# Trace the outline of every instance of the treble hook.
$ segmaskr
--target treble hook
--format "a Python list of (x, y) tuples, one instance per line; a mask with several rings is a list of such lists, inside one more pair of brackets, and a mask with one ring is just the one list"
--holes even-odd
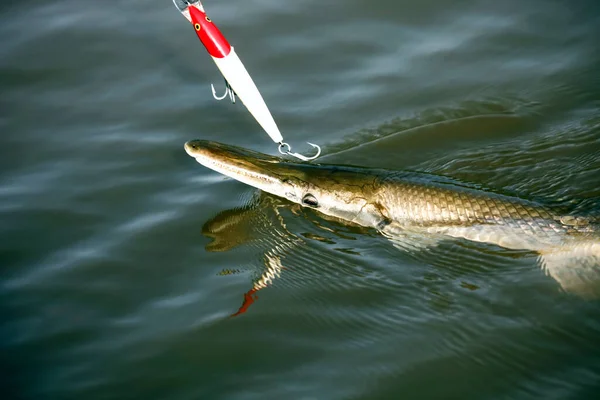
[(216, 91), (213, 84), (211, 84), (212, 93), (214, 98), (219, 101), (224, 99), (225, 97), (229, 96), (230, 100), (231, 100), (232, 104), (235, 104), (235, 99), (236, 95), (235, 93), (226, 79), (225, 78), (225, 83), (226, 89), (225, 87), (225, 92), (221, 97), (217, 96)]
[[(317, 148), (317, 154), (311, 157), (307, 157), (302, 155), (298, 153), (292, 153), (291, 150), (291, 146), (288, 144), (284, 142), (279, 142), (279, 146), (278, 149), (281, 154), (288, 155), (292, 156), (304, 161), (310, 161), (316, 159), (321, 153), (321, 149), (318, 145), (308, 142), (307, 143), (312, 146), (312, 147)], [(284, 147), (287, 147), (287, 150), (283, 150)]]

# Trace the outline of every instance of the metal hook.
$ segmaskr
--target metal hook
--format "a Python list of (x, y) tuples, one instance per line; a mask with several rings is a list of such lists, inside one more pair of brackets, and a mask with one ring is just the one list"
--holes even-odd
[(216, 91), (213, 84), (211, 84), (212, 93), (214, 98), (219, 101), (224, 99), (225, 97), (229, 96), (230, 99), (233, 104), (235, 104), (235, 99), (236, 95), (226, 79), (225, 78), (225, 83), (226, 89), (225, 87), (225, 92), (221, 97), (217, 96)]
[[(278, 149), (281, 154), (288, 155), (292, 156), (304, 161), (310, 161), (315, 159), (320, 156), (321, 152), (321, 148), (317, 145), (309, 142), (306, 142), (313, 147), (317, 149), (317, 154), (311, 157), (307, 157), (297, 153), (292, 153), (291, 150), (291, 146), (288, 144), (284, 142), (280, 142), (279, 144), (279, 148)], [(283, 150), (283, 147), (287, 147), (287, 150)]]

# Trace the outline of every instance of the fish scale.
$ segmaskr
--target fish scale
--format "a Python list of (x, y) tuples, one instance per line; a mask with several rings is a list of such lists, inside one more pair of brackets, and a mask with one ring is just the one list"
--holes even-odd
[(440, 231), (447, 232), (451, 226), (478, 227), (482, 230), (491, 226), (502, 226), (521, 230), (523, 234), (534, 237), (539, 243), (555, 244), (571, 234), (591, 232), (593, 228), (583, 217), (579, 217), (579, 225), (568, 225), (561, 222), (561, 217), (547, 206), (528, 200), (453, 184), (446, 181), (437, 183), (434, 176), (417, 173), (393, 173), (380, 179), (380, 187), (377, 191), (380, 203), (386, 205), (389, 214), (393, 219), (401, 221), (401, 225), (432, 228), (439, 226)]

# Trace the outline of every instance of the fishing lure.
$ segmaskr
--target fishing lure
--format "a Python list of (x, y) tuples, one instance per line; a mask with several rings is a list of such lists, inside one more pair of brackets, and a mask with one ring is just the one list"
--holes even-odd
[(283, 138), (262, 96), (236, 52), (218, 28), (207, 15), (200, 1), (191, 2), (186, 0), (173, 0), (174, 4), (181, 13), (193, 26), (198, 37), (217, 66), (225, 79), (225, 92), (222, 96), (218, 96), (213, 85), (211, 84), (213, 96), (216, 100), (221, 100), (227, 97), (234, 103), (237, 96), (273, 141), (279, 145), (278, 149), (281, 154), (286, 154), (307, 161), (316, 159), (322, 151), (318, 145), (308, 142), (308, 144), (317, 149), (317, 154), (311, 157), (307, 157), (300, 154), (291, 152), (291, 146), (283, 141)]

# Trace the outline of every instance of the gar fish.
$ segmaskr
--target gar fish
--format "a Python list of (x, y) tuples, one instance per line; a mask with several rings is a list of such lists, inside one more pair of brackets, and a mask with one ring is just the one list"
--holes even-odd
[(534, 251), (538, 253), (541, 267), (567, 291), (586, 296), (597, 295), (597, 285), (600, 275), (600, 221), (591, 217), (561, 213), (546, 205), (517, 197), (489, 191), (448, 178), (424, 173), (334, 165), (298, 163), (237, 147), (203, 140), (193, 140), (185, 144), (186, 152), (204, 166), (251, 186), (338, 219), (377, 230), (400, 246), (416, 249), (432, 246), (438, 241), (450, 238), (459, 238), (482, 243), (487, 243), (510, 249)]

